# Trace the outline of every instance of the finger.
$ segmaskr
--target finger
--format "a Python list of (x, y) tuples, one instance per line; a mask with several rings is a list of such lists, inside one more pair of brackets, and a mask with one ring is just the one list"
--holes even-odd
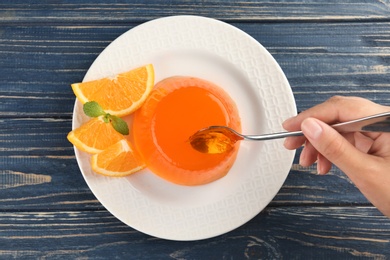
[(318, 154), (317, 165), (317, 173), (320, 175), (324, 175), (328, 173), (331, 169), (332, 167), (332, 163), (325, 157), (321, 154)]
[[(370, 148), (368, 152), (368, 153), (384, 158), (390, 158), (390, 133), (381, 133), (381, 134), (377, 136), (374, 142)], [(389, 160), (390, 162), (390, 159), (388, 159)]]
[[(332, 164), (330, 161), (321, 154), (320, 155), (310, 142), (306, 141), (306, 142), (300, 156), (299, 164), (305, 167), (309, 166), (317, 162), (317, 174), (323, 175), (327, 173), (331, 170)], [(372, 139), (365, 136), (360, 133), (348, 133), (343, 135), (344, 138), (362, 152), (367, 153), (373, 143)], [(357, 136), (355, 139), (355, 135)]]
[[(302, 124), (302, 130), (312, 145), (319, 153), (346, 173), (351, 172), (361, 172), (369, 162), (367, 156), (353, 146), (353, 145), (334, 129), (319, 120), (312, 118), (305, 119)], [(326, 166), (319, 166), (325, 168), (320, 171), (325, 171)]]
[(306, 139), (304, 136), (298, 136), (296, 137), (289, 137), (285, 139), (284, 144), (285, 148), (291, 150), (297, 149), (303, 145), (305, 143)]
[(316, 106), (311, 109), (304, 111), (297, 116), (304, 119), (309, 117), (313, 117), (318, 119), (329, 124), (343, 122), (370, 115), (384, 112), (389, 110), (389, 108), (372, 102), (366, 99), (357, 97), (351, 97), (335, 96), (322, 103)]
[(307, 141), (301, 153), (299, 163), (300, 165), (305, 167), (309, 166), (313, 164), (317, 161), (318, 153), (317, 151), (310, 142)]
[(357, 97), (349, 97), (335, 96), (322, 103), (302, 112), (296, 116), (292, 118), (286, 120), (282, 125), (286, 130), (291, 131), (299, 130), (303, 121), (307, 118), (312, 117), (319, 119), (324, 122), (331, 124), (339, 122), (343, 122), (370, 115), (387, 111), (389, 111), (388, 107), (379, 105), (370, 101), (369, 100)]
[(384, 133), (378, 132), (361, 132), (361, 134), (365, 136), (371, 138), (369, 139), (375, 140), (383, 134)]
[(354, 144), (357, 149), (364, 153), (368, 153), (370, 150), (374, 142), (374, 140), (367, 136), (362, 134), (362, 133), (357, 132), (355, 133), (354, 134)]

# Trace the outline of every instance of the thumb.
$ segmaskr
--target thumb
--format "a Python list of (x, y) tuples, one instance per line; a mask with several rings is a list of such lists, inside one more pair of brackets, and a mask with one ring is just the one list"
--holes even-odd
[(319, 120), (312, 118), (307, 118), (302, 122), (301, 127), (304, 134), (309, 141), (318, 152), (327, 159), (334, 164), (344, 172), (346, 173), (350, 172), (361, 171), (367, 163), (367, 155), (357, 149), (337, 131), (328, 125)]

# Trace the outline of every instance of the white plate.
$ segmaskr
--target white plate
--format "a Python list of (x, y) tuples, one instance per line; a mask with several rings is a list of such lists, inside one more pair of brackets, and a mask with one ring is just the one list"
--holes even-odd
[[(282, 121), (296, 114), (295, 102), (288, 81), (278, 64), (262, 45), (241, 30), (217, 20), (195, 16), (175, 16), (153, 20), (133, 28), (116, 39), (99, 55), (86, 74), (84, 82), (116, 74), (149, 63), (154, 63), (156, 81), (175, 75), (195, 76), (211, 81), (224, 88), (236, 102), (242, 121), (242, 132), (248, 134), (258, 134), (284, 130), (280, 127)], [(292, 163), (294, 152), (283, 149), (282, 140), (260, 142), (242, 142), (237, 159), (227, 176), (210, 184), (194, 187), (179, 186), (158, 178), (147, 169), (126, 178), (110, 178), (95, 174), (90, 167), (90, 156), (76, 149), (76, 157), (82, 173), (91, 190), (104, 207), (120, 220), (133, 228), (153, 236), (173, 240), (195, 240), (213, 237), (230, 231), (245, 223), (262, 211), (275, 196), (285, 181)], [(89, 119), (83, 115), (81, 104), (76, 100), (73, 118), (73, 128), (78, 127)]]

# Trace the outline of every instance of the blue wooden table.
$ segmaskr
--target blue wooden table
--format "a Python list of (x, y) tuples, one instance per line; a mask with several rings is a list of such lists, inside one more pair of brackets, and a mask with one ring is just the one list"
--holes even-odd
[(77, 165), (73, 149), (65, 137), (71, 129), (72, 111), (75, 99), (69, 84), (82, 80), (92, 62), (106, 46), (124, 32), (142, 23), (156, 18), (181, 14), (199, 15), (219, 19), (239, 28), (252, 36), (266, 47), (283, 69), (291, 85), (299, 112), (336, 95), (351, 95), (364, 97), (385, 105), (390, 105), (390, 1), (364, 0), (330, 0), (326, 1), (302, 0), (281, 1), (181, 0), (117, 1), (68, 0), (60, 1), (2, 0), (0, 5), (0, 258), (57, 259), (328, 259), (385, 259), (390, 257), (390, 220), (375, 209), (361, 194), (343, 173), (335, 168), (326, 176), (317, 176), (314, 168), (303, 168), (298, 165), (298, 152), (288, 178), (280, 191), (266, 209), (244, 225), (230, 232), (214, 238), (199, 241), (181, 242), (159, 239), (141, 233), (120, 222), (103, 207), (88, 188)]

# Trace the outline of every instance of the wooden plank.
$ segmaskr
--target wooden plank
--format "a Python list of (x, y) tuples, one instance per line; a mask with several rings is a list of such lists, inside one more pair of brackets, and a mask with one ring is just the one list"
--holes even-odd
[[(234, 25), (251, 35), (265, 46), (280, 64), (291, 84), (298, 106), (298, 110), (303, 110), (325, 100), (335, 94), (361, 96), (386, 105), (390, 105), (389, 55), (390, 49), (390, 23), (339, 23), (335, 24), (323, 23), (303, 23), (281, 24), (255, 23), (235, 23)], [(71, 117), (75, 98), (69, 84), (80, 81), (92, 62), (109, 43), (122, 33), (132, 28), (135, 24), (123, 26), (40, 26), (2, 27), (0, 43), (0, 117)]]
[[(0, 136), (0, 209), (7, 210), (17, 208), (21, 210), (60, 209), (81, 210), (86, 207), (98, 209), (102, 209), (102, 207), (89, 190), (79, 170), (72, 145), (67, 141), (66, 136), (71, 129), (71, 119), (32, 118), (34, 119), (1, 119)], [(272, 202), (270, 206), (303, 205), (370, 205), (367, 201), (343, 173), (335, 168), (326, 176), (317, 176), (314, 167), (303, 168), (298, 165), (298, 153), (291, 172), (281, 190)]]
[(1, 155), (0, 160), (1, 165), (0, 172), (0, 206), (1, 210), (12, 210), (17, 208), (19, 210), (52, 210), (59, 209), (63, 210), (86, 209), (104, 209), (93, 195), (87, 186), (78, 168), (74, 156), (69, 157), (65, 156), (10, 156), (6, 158)]
[(386, 259), (390, 254), (390, 220), (382, 216), (374, 208), (306, 207), (269, 208), (241, 227), (226, 234), (211, 239), (189, 242), (180, 242), (161, 240), (141, 233), (125, 225), (105, 211), (88, 212), (66, 211), (50, 212), (46, 211), (28, 212), (0, 212), (0, 258), (27, 258), (74, 259), (78, 258), (121, 259), (272, 259), (329, 259), (333, 257), (337, 259), (350, 259), (360, 257), (364, 259)]
[[(86, 207), (102, 209), (101, 205), (95, 198), (87, 186), (78, 168), (75, 158), (71, 156), (14, 156), (0, 157), (0, 176), (0, 208), (5, 209), (12, 209), (16, 207), (21, 210), (54, 209), (60, 209), (79, 210)], [(272, 206), (281, 205), (285, 206), (304, 205), (371, 205), (343, 173), (335, 170), (326, 176), (318, 176), (311, 173), (310, 168), (292, 171), (279, 192), (270, 204)], [(293, 168), (298, 167), (294, 164)]]
[(33, 119), (0, 119), (1, 126), (0, 133), (0, 206), (2, 210), (17, 208), (22, 209), (62, 209), (103, 208), (92, 194), (86, 184), (79, 170), (74, 154), (73, 148), (66, 138), (66, 134), (71, 130), (71, 120), (45, 118), (41, 119), (35, 118)]
[[(67, 133), (71, 128), (70, 118), (72, 113), (74, 98), (68, 83), (80, 80), (94, 58), (109, 42), (122, 32), (127, 30), (128, 26), (86, 27), (48, 27), (36, 27), (8, 28), (5, 33), (7, 37), (0, 39), (0, 85), (0, 117), (3, 117), (0, 141), (1, 147), (1, 168), (8, 181), (6, 185), (20, 185), (13, 179), (32, 174), (48, 176), (56, 181), (54, 186), (39, 184), (35, 185), (35, 195), (28, 194), (30, 187), (26, 186), (3, 190), (4, 196), (16, 196), (14, 201), (7, 199), (2, 205), (7, 208), (13, 208), (17, 204), (24, 208), (30, 208), (39, 203), (54, 208), (64, 203), (73, 204), (77, 199), (78, 193), (67, 192), (77, 187), (87, 194), (87, 200), (93, 199), (81, 177), (73, 155), (72, 148), (65, 138)], [(388, 23), (359, 24), (293, 24), (289, 25), (267, 24), (234, 24), (246, 31), (268, 48), (284, 69), (293, 89), (299, 110), (303, 110), (335, 94), (343, 94), (363, 96), (384, 104), (389, 104), (389, 68), (387, 58), (390, 45), (387, 40), (390, 28)], [(299, 168), (296, 158), (294, 168), (281, 191), (272, 203), (279, 205), (285, 203), (290, 204), (301, 203), (324, 204), (347, 203), (366, 204), (367, 202), (342, 173), (335, 169), (330, 176), (315, 176), (313, 168), (305, 169)], [(51, 199), (46, 204), (44, 200), (34, 199), (41, 192)], [(53, 187), (60, 187), (68, 196), (58, 195)], [(69, 171), (77, 184), (73, 187), (69, 185)], [(26, 201), (25, 196), (33, 198)], [(9, 117), (21, 119), (10, 120)], [(100, 204), (93, 202), (94, 207)], [(53, 178), (61, 175), (61, 179)]]
[(40, 118), (34, 118), (12, 119), (7, 118), (5, 119), (0, 119), (1, 128), (0, 129), (0, 152), (2, 157), (9, 157), (14, 156), (15, 158), (23, 156), (30, 157), (40, 156), (53, 157), (69, 157), (74, 156), (74, 152), (66, 138), (67, 134), (72, 128), (70, 119)]
[[(243, 29), (248, 32), (271, 52), (284, 71), (292, 87), (299, 111), (306, 109), (329, 98), (334, 95), (344, 95), (365, 97), (383, 105), (390, 105), (389, 70), (390, 33), (389, 26), (383, 23), (357, 24), (353, 23), (331, 24), (293, 24), (294, 28), (283, 25), (274, 25), (271, 30), (262, 30), (262, 25), (258, 26), (251, 24)], [(247, 27), (254, 27), (253, 30)]]
[(32, 0), (7, 0), (0, 3), (0, 15), (2, 23), (17, 23), (21, 24), (38, 23), (65, 23), (85, 24), (98, 23), (118, 23), (139, 22), (171, 15), (201, 15), (229, 21), (273, 21), (310, 20), (315, 21), (324, 20), (329, 21), (352, 20), (388, 20), (390, 7), (387, 1), (372, 0), (368, 1), (363, 0), (325, 1), (304, 1), (300, 0), (280, 1), (271, 1), (247, 0), (243, 1), (225, 0), (211, 0), (207, 1), (195, 0), (177, 0), (166, 2), (155, 0), (144, 1), (108, 2), (101, 0), (97, 1), (87, 0), (75, 2), (70, 0), (58, 2), (50, 1), (40, 4)]
[(207, 16), (227, 21), (250, 34), (270, 51), (284, 70), (292, 86), (299, 112), (336, 94), (362, 96), (389, 106), (390, 2), (377, 0), (309, 1), (298, 0), (271, 2), (250, 0), (246, 1), (221, 0), (125, 1), (110, 3), (104, 0), (64, 1), (48, 1), (38, 4), (31, 0), (4, 0), (0, 4), (0, 151), (0, 258), (58, 258), (203, 259), (216, 258), (297, 259), (362, 258), (385, 259), (390, 255), (390, 221), (369, 204), (343, 173), (335, 169), (327, 176), (317, 176), (313, 167), (303, 168), (298, 165), (298, 154), (290, 174), (280, 192), (266, 209), (252, 220), (238, 229), (216, 238), (193, 242), (164, 241), (140, 233), (124, 225), (104, 209), (89, 190), (79, 171), (71, 145), (65, 138), (70, 129), (74, 97), (68, 84), (81, 80), (91, 63), (108, 44), (122, 33), (147, 20), (174, 14), (194, 14)]
[[(129, 28), (120, 27), (111, 31), (108, 26), (102, 33), (96, 26), (94, 31), (89, 28), (55, 27), (19, 27), (12, 26), (0, 28), (0, 72), (0, 117), (70, 117), (72, 113), (75, 97), (69, 84), (82, 80), (88, 68), (100, 52), (113, 40)], [(90, 34), (87, 38), (85, 33)]]
[(298, 153), (289, 175), (281, 189), (270, 204), (271, 206), (280, 205), (333, 205), (372, 205), (362, 194), (344, 173), (335, 167), (326, 175), (317, 175), (316, 166), (302, 167), (298, 164), (299, 153)]

